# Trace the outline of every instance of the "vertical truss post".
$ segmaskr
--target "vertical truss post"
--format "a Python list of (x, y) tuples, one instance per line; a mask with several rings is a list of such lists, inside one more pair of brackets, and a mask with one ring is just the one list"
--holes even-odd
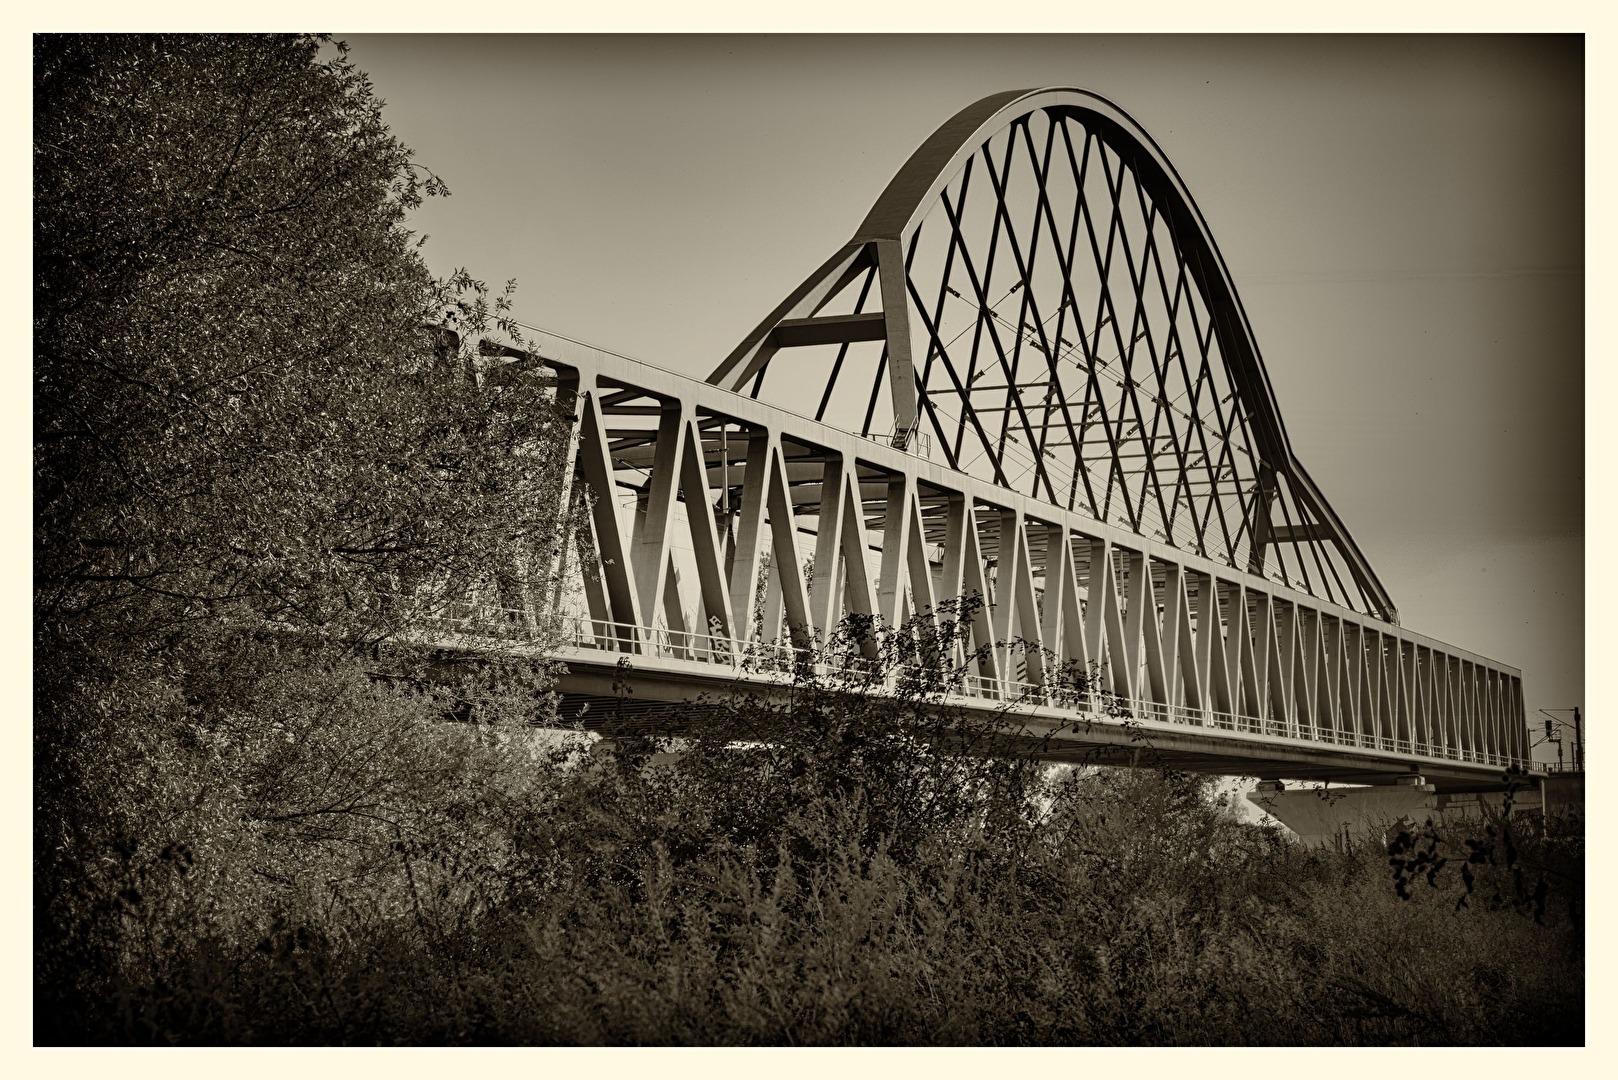
[(664, 587), (670, 568), (669, 535), (673, 519), (683, 445), (682, 433), (686, 419), (686, 405), (677, 401), (664, 404), (661, 411), (644, 509), (639, 519), (633, 557), (636, 583), (642, 609), (647, 615), (647, 626), (655, 627), (657, 610), (668, 598)]
[(752, 625), (755, 594), (758, 582), (761, 550), (760, 541), (763, 532), (771, 446), (770, 433), (760, 428), (749, 432), (742, 482), (740, 514), (730, 568), (729, 590), (732, 607), (732, 625), (735, 636), (743, 642), (750, 640), (755, 629)]
[(601, 562), (600, 568), (621, 648), (632, 652), (638, 645), (635, 627), (642, 625), (641, 608), (630, 561), (630, 551), (619, 517), (616, 488), (604, 421), (596, 390), (583, 394), (581, 429), (577, 469), (590, 495), (594, 538)]
[(911, 540), (910, 509), (915, 497), (915, 476), (908, 471), (892, 475), (888, 482), (883, 524), (882, 551), (878, 580), (878, 610), (882, 618), (889, 626), (896, 627), (903, 621), (906, 589), (904, 579), (910, 563), (909, 545)]
[(918, 423), (917, 393), (911, 342), (906, 263), (902, 246), (898, 240), (880, 240), (874, 243), (886, 330), (889, 383), (893, 408), (893, 444), (907, 449)]
[[(772, 432), (768, 449), (767, 494), (766, 498), (772, 544), (772, 562), (782, 587), (783, 616), (794, 645), (801, 649), (812, 648), (816, 642), (808, 591), (796, 544), (796, 526), (785, 463), (779, 436)], [(820, 577), (817, 564), (816, 580)]]
[(726, 572), (724, 546), (716, 525), (708, 479), (705, 448), (699, 426), (694, 416), (688, 416), (683, 424), (682, 438), (684, 449), (680, 472), (680, 484), (684, 497), (699, 590), (706, 621), (700, 632), (730, 640), (745, 640), (745, 636), (736, 634)]

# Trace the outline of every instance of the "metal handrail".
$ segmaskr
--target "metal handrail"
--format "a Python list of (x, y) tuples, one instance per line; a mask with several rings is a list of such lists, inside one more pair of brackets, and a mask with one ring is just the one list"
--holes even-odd
[[(1535, 765), (1545, 771), (1572, 771), (1530, 762), (1517, 756), (1372, 733), (1337, 730), (1318, 724), (1138, 699), (1131, 700), (1095, 690), (1075, 691), (1022, 680), (961, 672), (942, 686), (947, 692), (968, 698), (1059, 709), (1077, 714), (1113, 716), (1168, 725), (1196, 727), (1505, 767)], [(564, 648), (678, 659), (726, 667), (739, 673), (789, 673), (805, 660), (806, 651), (788, 643), (755, 641), (742, 643), (725, 635), (599, 620), (584, 616), (560, 616), (542, 620), (521, 609), (456, 600), (426, 618), (427, 624), (465, 635), (536, 641), (557, 641)], [(833, 666), (819, 661), (812, 666), (819, 674), (833, 670)]]

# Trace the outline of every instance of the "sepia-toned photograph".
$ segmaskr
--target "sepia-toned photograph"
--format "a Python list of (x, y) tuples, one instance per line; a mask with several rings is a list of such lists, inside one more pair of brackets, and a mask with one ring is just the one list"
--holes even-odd
[(1578, 34), (460, 34), (36, 33), (32, 39), (32, 1027), (35, 1046), (1579, 1047), (1585, 1045), (1585, 38)]

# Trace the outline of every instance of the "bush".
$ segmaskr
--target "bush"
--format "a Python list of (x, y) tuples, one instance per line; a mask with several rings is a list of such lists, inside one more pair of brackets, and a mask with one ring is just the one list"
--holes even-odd
[(157, 769), (175, 794), (107, 884), (139, 890), (99, 931), (117, 958), (75, 1019), (80, 1037), (119, 1042), (717, 1044), (1366, 1044), (1557, 1043), (1581, 1041), (1582, 983), (1576, 924), (1555, 901), (1540, 911), (1488, 904), (1449, 867), (1398, 895), (1385, 851), (1305, 852), (1273, 828), (1249, 825), (1211, 796), (1210, 781), (1147, 768), (1049, 767), (1007, 748), (1003, 729), (952, 710), (936, 677), (920, 677), (896, 696), (858, 692), (904, 658), (906, 635), (881, 631), (880, 660), (854, 676), (801, 666), (785, 693), (719, 700), (676, 741), (617, 734), (607, 752), (574, 735), (542, 748), (490, 708), (482, 725), (444, 723), (443, 699), (370, 681), (354, 668), (286, 669), (233, 696), (250, 721), (232, 729), (230, 752), (176, 743)]

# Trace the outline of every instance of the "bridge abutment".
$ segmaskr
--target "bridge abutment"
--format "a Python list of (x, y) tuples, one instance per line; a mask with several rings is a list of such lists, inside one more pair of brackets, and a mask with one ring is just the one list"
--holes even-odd
[(1389, 786), (1342, 788), (1300, 788), (1288, 790), (1278, 781), (1263, 781), (1247, 797), (1248, 801), (1281, 822), (1307, 847), (1338, 848), (1351, 843), (1380, 839), (1402, 828), (1429, 822), (1443, 827), (1483, 822), (1490, 817), (1541, 811), (1543, 802), (1539, 788), (1531, 786), (1516, 791), (1460, 792), (1439, 793), (1421, 777), (1412, 775)]

